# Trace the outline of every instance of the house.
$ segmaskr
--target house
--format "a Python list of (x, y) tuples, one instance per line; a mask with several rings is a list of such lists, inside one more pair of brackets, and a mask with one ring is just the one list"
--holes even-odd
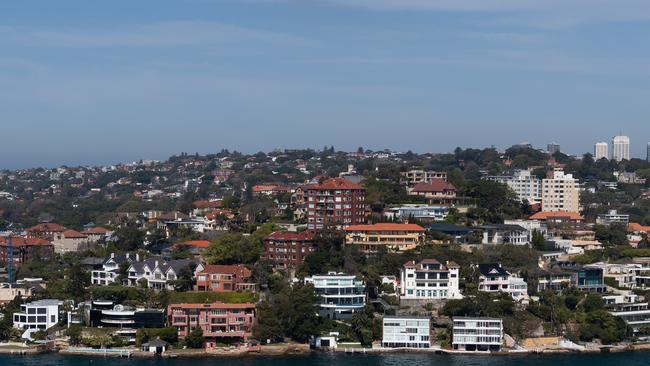
[(432, 234), (437, 234), (445, 237), (448, 239), (439, 239), (434, 241), (449, 241), (458, 244), (478, 243), (480, 235), (474, 236), (474, 233), (479, 234), (478, 228), (474, 227), (463, 226), (443, 223), (429, 224), (427, 227)]
[(433, 179), (427, 183), (418, 183), (413, 188), (407, 189), (409, 195), (425, 197), (430, 203), (447, 204), (453, 204), (457, 198), (457, 189), (453, 184), (441, 179)]
[(479, 291), (493, 293), (501, 292), (510, 294), (514, 300), (525, 304), (529, 300), (527, 284), (523, 279), (512, 274), (507, 271), (499, 264), (491, 263), (487, 264), (479, 264)]
[(210, 246), (211, 242), (207, 240), (189, 240), (177, 243), (172, 246), (172, 251), (188, 251), (192, 256), (196, 257), (200, 257), (205, 251)]
[(85, 230), (81, 232), (84, 236), (85, 234), (87, 238), (90, 243), (96, 243), (104, 240), (108, 237), (112, 235), (112, 232), (111, 232), (106, 229), (102, 227), (93, 227)]
[(448, 176), (447, 172), (441, 171), (429, 171), (418, 169), (412, 169), (408, 171), (400, 172), (400, 184), (408, 187), (412, 187), (418, 184), (423, 183), (431, 183), (435, 179), (442, 180), (446, 181)]
[(179, 338), (183, 339), (194, 329), (200, 327), (207, 342), (227, 341), (229, 343), (237, 340), (244, 341), (251, 337), (256, 318), (256, 313), (255, 304), (250, 303), (234, 304), (217, 302), (209, 304), (189, 304), (185, 303), (169, 305), (167, 311), (169, 324), (177, 329)]
[(173, 282), (178, 279), (179, 273), (185, 268), (196, 266), (193, 272), (193, 276), (204, 269), (202, 264), (197, 264), (192, 260), (183, 259), (166, 261), (162, 257), (157, 256), (141, 261), (133, 261), (128, 269), (127, 285), (132, 286), (140, 286), (143, 284), (148, 288), (159, 290), (163, 289), (174, 290)]
[(307, 283), (313, 284), (315, 293), (319, 296), (319, 315), (334, 320), (340, 320), (351, 319), (354, 313), (362, 309), (366, 303), (366, 287), (363, 281), (356, 279), (356, 276), (333, 272), (330, 272), (326, 275), (318, 275), (303, 279)]
[(610, 210), (606, 213), (598, 214), (596, 219), (596, 223), (600, 225), (606, 225), (608, 226), (614, 224), (618, 224), (622, 225), (627, 226), (629, 222), (629, 215), (620, 213), (616, 210)]
[(148, 352), (154, 354), (162, 354), (166, 352), (168, 350), (170, 346), (168, 342), (161, 340), (158, 336), (158, 338), (146, 343), (142, 344), (141, 347), (141, 351), (144, 352)]
[(199, 216), (213, 211), (217, 209), (220, 209), (224, 206), (221, 200), (214, 201), (202, 200), (198, 200), (193, 202), (195, 208), (192, 212), (194, 216)]
[(583, 291), (592, 292), (603, 293), (607, 291), (607, 287), (604, 281), (604, 273), (603, 269), (598, 266), (586, 265), (582, 267), (577, 269), (573, 279), (575, 287)]
[(538, 283), (537, 290), (541, 292), (542, 291), (547, 290), (560, 291), (566, 288), (571, 286), (573, 280), (574, 272), (570, 271), (564, 270), (555, 266), (547, 269), (540, 269), (537, 275)]
[(115, 253), (111, 253), (110, 257), (104, 262), (101, 269), (91, 271), (91, 283), (95, 285), (108, 285), (116, 281), (119, 274), (119, 270), (121, 265), (135, 261), (139, 261), (139, 256), (136, 255), (136, 258), (132, 258), (128, 252), (124, 255), (115, 255)]
[(455, 262), (447, 262), (443, 264), (434, 259), (425, 259), (420, 262), (411, 261), (406, 263), (400, 270), (400, 298), (406, 300), (427, 300), (458, 299), (462, 298), (459, 288), (459, 271), (460, 267)]
[(140, 328), (161, 328), (165, 326), (166, 322), (165, 309), (149, 309), (141, 307), (134, 307), (118, 304), (111, 300), (94, 300), (85, 304), (87, 313), (85, 317), (88, 319), (87, 325), (91, 327), (118, 328), (121, 330), (120, 335), (127, 335), (135, 337), (136, 330)]
[(44, 261), (49, 261), (54, 259), (54, 247), (51, 242), (38, 237), (28, 236), (16, 236), (8, 237), (0, 236), (0, 263), (8, 265), (9, 243), (11, 239), (12, 255), (12, 265), (17, 267), (26, 262), (37, 259)]
[(501, 244), (524, 245), (528, 245), (530, 242), (530, 236), (529, 231), (521, 226), (517, 225), (495, 224), (490, 225), (486, 225), (478, 227), (483, 231), (483, 234), (481, 244)]
[(503, 340), (503, 324), (501, 319), (479, 317), (481, 318), (459, 317), (452, 318), (452, 347), (454, 350), (470, 352), (497, 352), (501, 351)]
[(72, 252), (77, 252), (81, 250), (88, 249), (91, 242), (88, 236), (82, 233), (75, 230), (64, 230), (66, 231), (55, 233), (52, 242), (55, 252), (62, 254)]
[(0, 305), (2, 305), (12, 301), (17, 297), (26, 298), (31, 297), (34, 293), (35, 288), (31, 286), (24, 286), (16, 284), (10, 283), (0, 283)]
[(422, 205), (412, 204), (410, 205), (405, 205), (398, 207), (387, 208), (384, 212), (384, 216), (390, 219), (395, 220), (407, 221), (410, 219), (414, 219), (425, 222), (432, 222), (443, 221), (447, 218), (450, 208), (449, 206), (437, 205)]
[(203, 269), (195, 275), (196, 280), (195, 291), (223, 292), (242, 291), (256, 292), (256, 284), (249, 282), (252, 275), (251, 271), (242, 264), (237, 265), (205, 265)]
[(319, 183), (313, 184), (305, 187), (305, 193), (307, 201), (307, 226), (308, 230), (321, 230), (328, 226), (333, 226), (340, 229), (346, 226), (361, 224), (365, 223), (365, 189), (358, 184), (349, 181), (343, 178), (332, 178)]
[(298, 233), (293, 232), (277, 231), (264, 238), (263, 242), (264, 248), (262, 259), (269, 262), (276, 268), (294, 268), (303, 263), (306, 256), (314, 250), (313, 233), (308, 232)]
[(591, 268), (598, 268), (602, 269), (604, 278), (611, 278), (615, 282), (617, 287), (632, 289), (637, 287), (637, 274), (641, 274), (642, 270), (642, 265), (633, 263), (610, 263), (598, 262), (587, 265)]
[(20, 307), (20, 312), (15, 312), (13, 315), (13, 327), (25, 331), (21, 338), (30, 339), (31, 341), (33, 333), (34, 333), (40, 330), (46, 330), (57, 324), (59, 321), (60, 312), (63, 301), (52, 299), (45, 299), (23, 304)]
[(346, 227), (344, 230), (346, 234), (345, 245), (357, 245), (361, 251), (367, 254), (377, 253), (381, 251), (400, 252), (413, 249), (424, 242), (426, 230), (421, 226), (414, 224), (383, 223), (368, 225), (354, 225)]
[(251, 189), (252, 195), (256, 197), (268, 196), (272, 196), (285, 193), (291, 193), (291, 188), (287, 186), (271, 184), (266, 184), (264, 185), (254, 185)]
[(403, 316), (391, 316), (385, 315), (382, 321), (382, 339), (381, 344), (382, 348), (402, 348), (425, 349), (431, 347), (431, 318), (427, 317)]
[(38, 237), (42, 239), (49, 240), (53, 240), (54, 236), (58, 234), (63, 232), (68, 229), (56, 223), (42, 223), (27, 229), (27, 233), (32, 236)]

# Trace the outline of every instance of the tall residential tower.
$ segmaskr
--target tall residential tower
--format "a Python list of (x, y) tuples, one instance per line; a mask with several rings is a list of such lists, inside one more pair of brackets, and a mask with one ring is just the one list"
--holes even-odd
[(609, 155), (608, 152), (608, 144), (605, 142), (597, 142), (594, 147), (594, 159), (597, 161), (604, 158), (607, 159)]
[(612, 159), (616, 161), (629, 160), (630, 158), (630, 140), (628, 136), (614, 136), (613, 140)]

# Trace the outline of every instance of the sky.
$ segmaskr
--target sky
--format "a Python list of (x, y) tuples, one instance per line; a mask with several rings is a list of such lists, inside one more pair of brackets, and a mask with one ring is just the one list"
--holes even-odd
[(632, 156), (644, 158), (650, 132), (650, 2), (646, 0), (124, 0), (99, 1), (76, 0), (0, 1), (0, 168), (101, 164), (164, 158), (182, 152), (211, 153), (224, 148), (246, 152), (331, 145), (343, 150), (363, 148), (424, 152), (448, 152), (457, 147), (506, 147), (525, 140), (542, 149), (549, 142), (559, 142), (563, 151), (574, 155), (593, 150), (593, 144), (621, 133), (631, 136)]

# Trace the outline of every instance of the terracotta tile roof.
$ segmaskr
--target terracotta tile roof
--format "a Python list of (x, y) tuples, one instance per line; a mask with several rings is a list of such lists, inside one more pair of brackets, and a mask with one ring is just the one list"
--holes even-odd
[(73, 230), (67, 230), (63, 232), (63, 236), (66, 238), (87, 238), (87, 235), (85, 235), (80, 232)]
[(189, 246), (197, 248), (208, 248), (210, 244), (210, 241), (206, 240), (188, 240), (190, 241), (186, 241), (178, 243), (175, 245), (182, 246)]
[(271, 240), (294, 241), (313, 241), (313, 234), (308, 232), (296, 233), (297, 232), (276, 231), (267, 236), (264, 240)]
[(342, 178), (332, 178), (326, 180), (321, 183), (318, 183), (307, 186), (306, 189), (311, 190), (324, 190), (337, 189), (356, 190), (360, 190), (365, 189), (360, 185), (352, 182), (346, 179)]
[(82, 234), (91, 235), (106, 235), (108, 231), (108, 230), (102, 227), (94, 227), (83, 231)]
[(62, 232), (66, 230), (67, 229), (63, 226), (55, 223), (43, 223), (36, 225), (26, 230), (29, 232), (36, 232), (40, 233), (51, 232)]
[(576, 212), (560, 211), (543, 211), (534, 214), (529, 218), (532, 220), (546, 220), (550, 218), (567, 218), (571, 220), (579, 221), (583, 221), (584, 219), (580, 214)]
[(650, 226), (645, 226), (641, 225), (638, 223), (629, 223), (628, 228), (628, 232), (650, 232)]
[[(39, 238), (29, 236), (25, 237), (21, 236), (19, 237), (12, 237), (12, 246), (42, 246), (53, 245), (49, 241)], [(0, 237), (0, 245), (4, 246), (8, 246), (8, 237)]]
[(426, 230), (424, 228), (418, 225), (414, 224), (387, 223), (386, 223), (377, 223), (379, 224), (357, 225), (352, 225), (345, 228), (345, 231), (410, 231), (423, 232)]
[(442, 179), (432, 179), (430, 183), (419, 183), (414, 186), (412, 190), (414, 192), (434, 192), (457, 191), (454, 185)]
[(244, 280), (249, 278), (252, 276), (252, 272), (247, 268), (243, 265), (239, 264), (240, 265), (206, 265), (204, 269), (198, 273), (217, 274), (230, 274), (234, 275), (238, 278)]

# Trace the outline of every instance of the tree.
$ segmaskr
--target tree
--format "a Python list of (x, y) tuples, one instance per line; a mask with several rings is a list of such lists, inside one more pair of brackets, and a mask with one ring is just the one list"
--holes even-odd
[(194, 271), (197, 264), (191, 263), (186, 266), (180, 269), (177, 278), (173, 283), (174, 289), (177, 291), (192, 291), (195, 281), (194, 276)]
[(67, 295), (71, 298), (73, 298), (78, 301), (85, 300), (87, 291), (86, 289), (91, 283), (90, 275), (80, 264), (76, 264), (70, 267), (66, 273), (66, 278), (64, 284), (64, 290)]
[(381, 338), (381, 332), (382, 325), (380, 319), (375, 319), (373, 306), (368, 303), (361, 311), (357, 311), (353, 316), (351, 322), (352, 328), (357, 338), (363, 346), (371, 346), (373, 341)]
[(537, 230), (533, 230), (531, 244), (534, 249), (542, 251), (545, 247), (545, 241), (543, 233)]
[(269, 302), (266, 301), (259, 304), (256, 309), (258, 318), (258, 321), (253, 330), (253, 336), (258, 340), (265, 343), (268, 339), (272, 343), (284, 341), (284, 330), (279, 318), (275, 312), (275, 310)]
[(287, 334), (296, 341), (301, 342), (307, 341), (319, 327), (319, 318), (316, 313), (317, 311), (317, 298), (312, 285), (297, 285), (292, 287), (288, 303), (290, 307), (284, 309), (286, 313), (284, 317), (288, 320), (287, 327)]
[(185, 343), (189, 348), (193, 348), (197, 349), (199, 348), (203, 348), (205, 341), (202, 330), (200, 327), (195, 327), (185, 338)]
[(143, 244), (145, 237), (145, 233), (137, 228), (135, 225), (127, 225), (116, 230), (114, 234), (116, 238), (116, 245), (122, 250), (127, 251), (131, 251), (136, 249)]
[(82, 336), (82, 327), (79, 325), (72, 325), (67, 329), (65, 333), (69, 338), (69, 342), (71, 345), (75, 345), (75, 346), (80, 344), (82, 339), (81, 334)]

